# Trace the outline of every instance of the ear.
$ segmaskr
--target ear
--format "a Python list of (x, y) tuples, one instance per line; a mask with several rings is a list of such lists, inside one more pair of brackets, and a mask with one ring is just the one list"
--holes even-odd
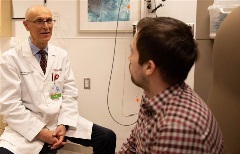
[(23, 26), (24, 25), (26, 30), (29, 31), (28, 24), (28, 22), (24, 20), (23, 22)]
[(144, 64), (146, 66), (144, 66), (147, 77), (148, 76), (153, 74), (156, 68), (156, 67), (155, 63), (151, 60), (148, 61), (148, 62)]

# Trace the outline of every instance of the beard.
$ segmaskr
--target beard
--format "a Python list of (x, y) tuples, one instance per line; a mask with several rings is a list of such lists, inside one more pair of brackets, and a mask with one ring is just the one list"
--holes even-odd
[[(136, 73), (137, 72), (134, 73), (133, 69), (131, 72), (131, 66), (130, 68), (131, 64), (130, 62), (129, 67), (129, 72), (131, 76), (131, 81), (137, 86), (141, 88), (145, 87), (144, 86), (144, 82), (145, 80), (144, 77), (140, 74), (142, 73)], [(135, 77), (134, 75), (135, 74)]]
[(131, 81), (138, 87), (143, 88), (144, 87), (143, 84), (143, 80), (136, 80), (131, 73)]

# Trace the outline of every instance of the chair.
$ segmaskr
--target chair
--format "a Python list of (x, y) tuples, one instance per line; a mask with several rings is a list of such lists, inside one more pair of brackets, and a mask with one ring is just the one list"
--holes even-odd
[(207, 103), (215, 116), (222, 131), (224, 138), (224, 145), (226, 154), (240, 154), (240, 6), (231, 12), (225, 19), (222, 23), (218, 30), (214, 41), (213, 52), (213, 81), (209, 96)]

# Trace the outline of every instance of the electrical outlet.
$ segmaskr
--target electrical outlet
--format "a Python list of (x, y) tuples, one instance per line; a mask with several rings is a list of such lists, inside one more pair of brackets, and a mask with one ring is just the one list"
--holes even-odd
[(84, 89), (90, 89), (90, 78), (84, 78)]

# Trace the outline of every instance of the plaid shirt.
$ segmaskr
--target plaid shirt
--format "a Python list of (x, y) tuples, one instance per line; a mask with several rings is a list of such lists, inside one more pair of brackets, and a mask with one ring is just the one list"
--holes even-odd
[(142, 154), (220, 154), (224, 153), (223, 144), (223, 137), (215, 119), (208, 107), (190, 87), (184, 83), (182, 84), (177, 84), (165, 90), (151, 99), (146, 98), (143, 94), (143, 96), (137, 122), (130, 136), (124, 144), (118, 154), (129, 154), (133, 153)]

